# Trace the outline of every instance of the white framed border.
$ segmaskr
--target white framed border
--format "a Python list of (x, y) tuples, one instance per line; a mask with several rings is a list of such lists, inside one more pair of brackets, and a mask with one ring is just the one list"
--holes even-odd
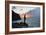
[[(42, 30), (43, 28), (43, 22), (42, 24), (43, 18), (43, 9), (42, 5), (28, 5), (16, 4), (9, 4), (9, 30), (10, 32), (17, 31), (22, 31), (33, 30)], [(33, 7), (40, 7), (40, 27), (32, 28), (14, 28), (13, 30), (12, 25), (12, 6), (22, 6)]]

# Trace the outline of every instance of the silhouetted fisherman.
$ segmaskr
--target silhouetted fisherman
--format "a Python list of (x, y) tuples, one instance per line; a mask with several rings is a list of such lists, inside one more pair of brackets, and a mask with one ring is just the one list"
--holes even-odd
[(24, 14), (24, 24), (26, 20), (26, 14)]

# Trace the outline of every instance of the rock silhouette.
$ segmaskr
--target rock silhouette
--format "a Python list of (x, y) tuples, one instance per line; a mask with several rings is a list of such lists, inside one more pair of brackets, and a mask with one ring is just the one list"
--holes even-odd
[(16, 20), (14, 21), (19, 20), (21, 20), (20, 16), (18, 15), (20, 14), (14, 13), (13, 9), (12, 12), (12, 21)]
[(23, 28), (28, 27), (28, 24), (21, 22), (19, 23), (15, 23), (13, 24), (13, 28)]
[[(21, 22), (17, 23), (19, 22), (13, 23), (12, 24), (12, 28), (21, 28), (28, 27), (28, 25), (29, 24), (25, 23), (25, 19), (24, 22)], [(21, 20), (21, 18), (19, 14), (15, 13), (14, 12), (12, 9), (12, 21)]]

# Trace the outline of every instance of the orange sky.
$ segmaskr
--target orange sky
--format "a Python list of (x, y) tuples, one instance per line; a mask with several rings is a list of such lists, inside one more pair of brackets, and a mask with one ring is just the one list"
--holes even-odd
[[(26, 18), (30, 18), (34, 15), (31, 14), (26, 14)], [(23, 18), (24, 18), (24, 14), (21, 14), (20, 17)]]

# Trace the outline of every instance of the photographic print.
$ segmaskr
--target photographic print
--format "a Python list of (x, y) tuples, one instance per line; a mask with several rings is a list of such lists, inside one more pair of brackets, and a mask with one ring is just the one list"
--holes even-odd
[[(12, 15), (12, 28), (29, 28), (36, 27), (40, 27), (40, 7), (35, 7), (29, 6), (31, 7), (27, 6), (21, 6), (17, 5), (19, 6), (12, 6), (12, 11), (11, 9)], [(14, 3), (14, 5), (15, 5), (15, 4)]]
[[(23, 2), (25, 3), (21, 2), (10, 2), (6, 5), (8, 5), (7, 9), (8, 13), (7, 11), (8, 14), (6, 15), (10, 15), (6, 18), (9, 18), (7, 22), (8, 22), (8, 26), (7, 24), (8, 28), (7, 26), (8, 29), (7, 34), (8, 32), (8, 31), (12, 33), (15, 33), (13, 32), (18, 33), (23, 33), (36, 32), (40, 32), (44, 31), (44, 23), (43, 25), (44, 21), (43, 22), (44, 18), (44, 13), (43, 15), (44, 11), (43, 13), (44, 9), (44, 3), (37, 3), (33, 2), (35, 3), (31, 2)], [(9, 8), (8, 9), (8, 7), (9, 7)]]

